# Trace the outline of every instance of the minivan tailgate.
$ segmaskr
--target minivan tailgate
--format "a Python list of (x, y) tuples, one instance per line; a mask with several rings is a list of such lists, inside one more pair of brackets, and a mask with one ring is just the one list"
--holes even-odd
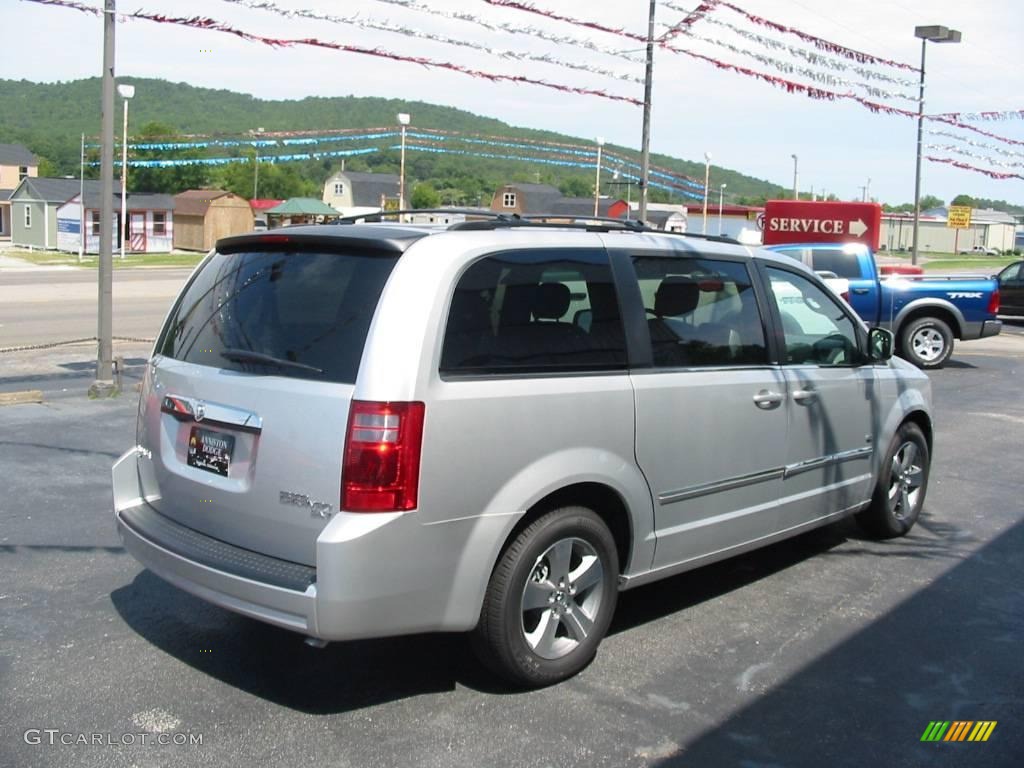
[(230, 544), (289, 561), (315, 566), (315, 542), (330, 516), (339, 509), (343, 448), (353, 385), (278, 376), (255, 375), (194, 364), (157, 356), (149, 365), (140, 412), (139, 445), (152, 454), (153, 471), (145, 481), (157, 487), (142, 489), (152, 508), (176, 522)]

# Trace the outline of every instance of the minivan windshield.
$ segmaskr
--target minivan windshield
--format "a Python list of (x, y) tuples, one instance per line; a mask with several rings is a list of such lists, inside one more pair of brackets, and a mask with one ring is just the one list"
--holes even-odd
[(397, 257), (392, 254), (349, 252), (344, 253), (275, 250), (212, 254), (178, 300), (157, 342), (156, 353), (186, 362), (260, 375), (275, 375), (331, 382), (354, 383), (372, 316)]

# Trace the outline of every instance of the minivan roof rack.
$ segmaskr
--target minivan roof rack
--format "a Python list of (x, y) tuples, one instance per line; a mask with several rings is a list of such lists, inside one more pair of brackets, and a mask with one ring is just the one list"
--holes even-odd
[(584, 215), (550, 213), (524, 215), (469, 208), (427, 208), (384, 211), (346, 216), (335, 220), (334, 224), (347, 225), (362, 222), (370, 223), (379, 222), (385, 219), (417, 214), (461, 214), (476, 219), (449, 224), (447, 230), (452, 231), (477, 231), (516, 227), (551, 227), (581, 229), (588, 231), (618, 231), (672, 235), (740, 245), (738, 240), (728, 236), (659, 230), (638, 219), (629, 219)]

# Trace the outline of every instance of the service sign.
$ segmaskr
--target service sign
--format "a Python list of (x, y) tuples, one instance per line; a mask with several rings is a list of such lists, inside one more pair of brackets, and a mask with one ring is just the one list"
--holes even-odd
[(880, 238), (881, 222), (881, 205), (874, 203), (779, 200), (770, 200), (766, 203), (762, 242), (766, 245), (789, 243), (834, 242), (842, 243), (858, 242), (877, 250)]

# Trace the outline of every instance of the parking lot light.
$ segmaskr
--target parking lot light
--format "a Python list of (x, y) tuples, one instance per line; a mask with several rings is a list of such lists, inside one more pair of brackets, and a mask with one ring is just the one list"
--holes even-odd
[(921, 56), (918, 119), (916, 149), (916, 157), (912, 255), (912, 264), (916, 265), (918, 261), (919, 245), (920, 198), (924, 107), (925, 71), (926, 45), (929, 41), (937, 43), (960, 43), (962, 37), (961, 32), (940, 25), (916, 26), (913, 34), (922, 40), (921, 49)]
[(400, 175), (399, 204), (400, 209), (405, 207), (404, 197), (405, 193), (405, 160), (406, 138), (406, 128), (410, 124), (411, 116), (407, 113), (397, 113), (397, 119), (401, 127)]
[(708, 196), (709, 175), (711, 156), (710, 152), (704, 152), (705, 164), (704, 196), (703, 200), (702, 217), (702, 234), (707, 234), (707, 218)]

